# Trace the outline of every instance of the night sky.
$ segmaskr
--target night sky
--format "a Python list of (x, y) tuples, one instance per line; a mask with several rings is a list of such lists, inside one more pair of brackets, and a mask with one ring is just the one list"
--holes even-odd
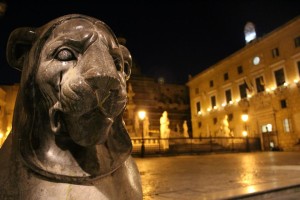
[(249, 20), (255, 24), (257, 36), (261, 37), (287, 22), (300, 14), (300, 0), (207, 0), (191, 1), (187, 0), (159, 1), (155, 0), (147, 1), (112, 1), (115, 3), (103, 3), (99, 1), (75, 0), (54, 0), (34, 2), (33, 0), (7, 0), (7, 12), (0, 20), (0, 43), (1, 47), (0, 56), (0, 84), (11, 84), (19, 82), (20, 72), (10, 68), (6, 62), (5, 54), (7, 38), (12, 30), (18, 27), (25, 26), (38, 27), (57, 17), (67, 14), (78, 13), (98, 18), (110, 26), (116, 35), (127, 39), (127, 47), (130, 51), (132, 56), (144, 75), (156, 78), (164, 77), (167, 83), (185, 84), (188, 80), (189, 73), (193, 76), (245, 46), (244, 33), (244, 26)]

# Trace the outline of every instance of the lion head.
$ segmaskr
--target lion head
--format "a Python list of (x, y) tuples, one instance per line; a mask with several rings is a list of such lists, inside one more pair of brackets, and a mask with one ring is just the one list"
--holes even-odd
[(127, 48), (119, 44), (114, 34), (106, 24), (99, 20), (85, 15), (73, 14), (58, 18), (39, 28), (19, 28), (12, 32), (9, 39), (7, 49), (7, 58), (10, 65), (22, 71), (19, 93), (16, 101), (12, 131), (14, 144), (17, 148), (17, 152), (28, 167), (39, 174), (47, 178), (67, 182), (74, 182), (79, 183), (96, 179), (111, 173), (124, 163), (131, 152), (131, 142), (122, 119), (122, 115), (127, 102), (126, 83), (130, 76), (131, 56)]

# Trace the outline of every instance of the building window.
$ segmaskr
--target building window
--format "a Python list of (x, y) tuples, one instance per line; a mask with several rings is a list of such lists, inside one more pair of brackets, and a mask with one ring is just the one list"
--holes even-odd
[(209, 85), (211, 87), (215, 86), (214, 85), (214, 84), (213, 80), (210, 80)]
[(196, 113), (199, 114), (200, 114), (201, 110), (201, 106), (200, 102), (197, 102), (196, 105)]
[(224, 81), (228, 80), (229, 78), (229, 77), (228, 73), (224, 73)]
[(244, 84), (239, 85), (240, 97), (242, 99), (247, 98), (247, 94), (246, 87), (247, 89), (246, 84), (247, 83), (242, 83)]
[(265, 89), (264, 84), (265, 86), (263, 76), (259, 76), (261, 77), (257, 77), (255, 80), (257, 93), (259, 93), (265, 91)]
[(217, 124), (218, 121), (216, 117), (213, 118), (213, 123), (216, 124)]
[(216, 105), (216, 97), (215, 96), (211, 96), (211, 105), (213, 109)]
[(273, 50), (272, 48), (272, 57), (275, 58), (279, 56), (279, 49), (278, 48), (274, 48)]
[(198, 122), (198, 128), (201, 128), (202, 126), (202, 122)]
[(281, 109), (282, 108), (287, 108), (286, 100), (284, 99), (282, 100), (280, 100)]
[(296, 49), (298, 47), (300, 47), (300, 36), (296, 37), (294, 40)]
[(281, 86), (284, 85), (285, 81), (284, 71), (282, 67), (281, 69), (274, 71), (274, 72), (276, 83), (277, 86)]
[(237, 69), (238, 74), (242, 74), (243, 72), (243, 67), (242, 66), (238, 66)]
[(286, 117), (283, 121), (283, 124), (284, 132), (289, 133), (291, 131), (291, 127), (289, 121), (288, 117), (287, 119)]
[(232, 100), (232, 96), (230, 88), (229, 90), (227, 90), (225, 91), (226, 101), (227, 104), (231, 102)]
[(272, 132), (272, 124), (264, 124), (266, 125), (262, 125), (261, 129), (262, 127), (262, 131), (263, 133), (268, 132)]
[(229, 114), (228, 115), (228, 122), (232, 121), (233, 119), (233, 114), (231, 113)]
[(195, 94), (199, 94), (199, 88), (195, 88)]

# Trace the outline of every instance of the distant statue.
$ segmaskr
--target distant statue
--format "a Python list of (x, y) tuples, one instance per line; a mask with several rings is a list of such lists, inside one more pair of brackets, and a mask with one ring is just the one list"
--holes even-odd
[(161, 141), (163, 150), (164, 149), (168, 149), (169, 147), (169, 141), (168, 141), (170, 134), (169, 123), (170, 123), (168, 118), (168, 114), (165, 110), (160, 118), (160, 136), (162, 140)]
[(188, 130), (187, 122), (188, 121), (184, 120), (183, 125), (183, 133), (184, 137), (189, 137)]
[(167, 111), (164, 111), (160, 119), (160, 130), (161, 138), (169, 138), (170, 131), (169, 127), (169, 123), (170, 123), (168, 118), (168, 114)]
[(0, 199), (38, 199), (42, 200), (53, 199), (74, 199), (79, 200), (120, 199), (124, 200), (133, 199), (142, 199), (142, 190), (139, 172), (136, 164), (131, 156), (132, 146), (122, 118), (127, 99), (126, 82), (130, 76), (131, 56), (127, 48), (119, 44), (114, 34), (108, 26), (100, 20), (82, 15), (74, 14), (58, 18), (39, 28), (18, 28), (11, 33), (7, 45), (7, 60), (11, 66), (22, 71), (21, 81), (13, 118), (12, 132), (0, 150)]
[(143, 121), (143, 130), (144, 128), (143, 132), (144, 130), (144, 135), (145, 137), (149, 137), (149, 128), (150, 124), (148, 116), (147, 115)]
[(179, 133), (180, 133), (180, 129), (179, 124), (176, 124), (176, 132)]
[(229, 128), (228, 115), (225, 115), (224, 119), (223, 119), (221, 127), (220, 126), (222, 133), (223, 131), (223, 136), (227, 137), (231, 135), (230, 131), (231, 132)]

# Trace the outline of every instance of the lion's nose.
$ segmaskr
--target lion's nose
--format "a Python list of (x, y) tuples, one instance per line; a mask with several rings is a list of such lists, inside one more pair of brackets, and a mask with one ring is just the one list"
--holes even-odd
[(85, 79), (86, 81), (93, 90), (105, 90), (109, 91), (112, 90), (116, 90), (119, 88), (120, 82), (118, 79), (112, 76), (106, 75), (94, 75), (96, 76), (86, 77)]
[(97, 99), (97, 105), (100, 109), (103, 114), (108, 117), (114, 117), (118, 115), (123, 108), (125, 104), (126, 99), (125, 98), (123, 98), (127, 96), (122, 93), (121, 85), (120, 81), (116, 78), (109, 76), (98, 76), (86, 79), (86, 81), (91, 87), (94, 91)]
[(98, 76), (94, 76), (86, 78), (86, 81), (89, 85), (96, 93), (98, 100), (99, 101), (103, 102), (106, 98), (107, 99), (110, 94), (111, 91), (116, 91), (118, 90), (120, 85), (120, 81), (116, 78), (111, 76), (105, 75), (96, 75)]

